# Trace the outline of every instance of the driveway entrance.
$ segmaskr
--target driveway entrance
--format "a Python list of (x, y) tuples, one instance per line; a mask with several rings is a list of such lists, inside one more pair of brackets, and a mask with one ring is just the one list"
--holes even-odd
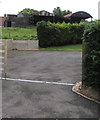
[[(72, 92), (72, 87), (75, 82), (81, 81), (82, 71), (81, 64), (82, 54), (83, 53), (79, 52), (53, 51), (28, 51), (24, 52), (19, 51), (11, 52), (8, 56), (8, 64), (7, 77), (15, 80), (3, 80), (3, 117), (14, 118), (98, 118), (99, 114), (98, 112), (99, 104), (97, 104), (86, 99)], [(50, 84), (54, 82), (57, 83), (68, 83), (68, 85), (56, 84)], [(23, 80), (30, 80), (30, 82), (26, 81), (20, 81)], [(44, 82), (43, 85), (39, 82)], [(36, 82), (34, 81), (40, 81), (38, 82), (40, 83)], [(20, 80), (16, 80), (20, 78)]]

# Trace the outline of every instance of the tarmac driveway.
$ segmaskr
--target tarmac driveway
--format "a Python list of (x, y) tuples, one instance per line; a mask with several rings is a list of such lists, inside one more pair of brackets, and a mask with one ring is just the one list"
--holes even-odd
[(64, 82), (69, 82), (74, 83), (81, 80), (81, 74), (82, 70), (81, 65), (81, 61), (82, 53), (80, 52), (70, 52), (58, 51), (60, 52), (54, 51), (29, 51), (23, 52), (17, 51), (19, 52), (12, 52), (8, 57), (8, 66), (7, 77), (14, 78), (29, 79), (43, 81), (47, 81)]
[[(47, 84), (22, 82), (18, 81), (7, 81), (3, 80), (2, 85), (3, 83), (3, 118), (56, 118), (98, 118), (99, 116), (99, 104), (97, 104), (82, 97), (72, 92), (72, 85), (57, 85)], [(28, 79), (40, 81), (57, 82), (61, 82), (74, 83), (77, 81), (81, 81), (81, 59), (82, 55), (81, 52), (68, 52), (58, 51), (60, 52), (54, 51), (55, 52), (47, 51), (31, 51), (21, 52), (17, 51), (19, 52), (13, 52), (8, 55), (8, 66), (7, 77), (13, 78)]]

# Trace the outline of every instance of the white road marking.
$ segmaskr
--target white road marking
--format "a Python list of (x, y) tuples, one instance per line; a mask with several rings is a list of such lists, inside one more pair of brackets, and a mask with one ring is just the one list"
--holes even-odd
[(63, 82), (54, 82), (42, 81), (30, 80), (20, 79), (6, 78), (0, 78), (2, 80), (15, 81), (28, 82), (33, 83), (37, 83), (46, 84), (59, 85), (72, 86), (75, 84), (69, 83), (65, 82), (67, 83)]

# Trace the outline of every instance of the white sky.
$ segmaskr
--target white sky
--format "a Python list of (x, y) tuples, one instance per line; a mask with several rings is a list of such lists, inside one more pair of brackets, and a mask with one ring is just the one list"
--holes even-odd
[(63, 10), (71, 10), (72, 12), (83, 11), (90, 13), (93, 17), (94, 19), (98, 19), (98, 4), (99, 0), (0, 0), (0, 16), (3, 16), (5, 14), (16, 14), (20, 11), (25, 8), (29, 8), (39, 10), (39, 11), (42, 10), (47, 10), (48, 12), (52, 12), (54, 8), (58, 7), (58, 6)]

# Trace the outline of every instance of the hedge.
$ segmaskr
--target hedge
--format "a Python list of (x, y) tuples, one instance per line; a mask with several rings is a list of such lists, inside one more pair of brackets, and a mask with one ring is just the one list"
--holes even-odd
[(95, 22), (97, 23), (93, 23), (87, 26), (84, 32), (83, 39), (84, 39), (83, 46), (83, 52), (82, 69), (83, 67), (82, 74), (82, 81), (83, 85), (88, 86), (92, 86), (98, 88), (100, 88), (100, 36), (99, 38), (100, 34), (100, 22)]
[(42, 21), (38, 23), (37, 26), (37, 33), (39, 42), (39, 46), (42, 47), (58, 46), (73, 44), (81, 44), (82, 42), (82, 38), (84, 30), (85, 24), (87, 23), (74, 24), (66, 23), (68, 24), (64, 23), (58, 23), (54, 24), (49, 22)]

